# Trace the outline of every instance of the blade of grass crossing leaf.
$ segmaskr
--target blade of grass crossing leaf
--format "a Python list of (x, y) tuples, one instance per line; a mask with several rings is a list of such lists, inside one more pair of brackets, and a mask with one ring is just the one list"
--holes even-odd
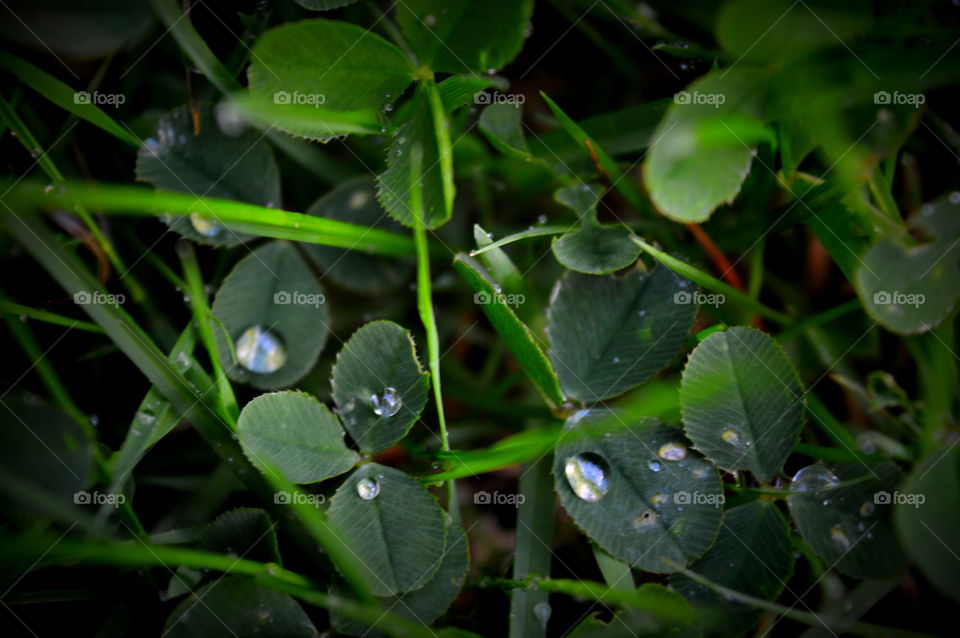
[(711, 291), (722, 294), (743, 307), (764, 317), (783, 324), (788, 324), (792, 322), (790, 317), (761, 304), (748, 295), (700, 270), (666, 253), (655, 248), (638, 237), (633, 237), (633, 241), (654, 258), (678, 274)]
[(12, 315), (19, 315), (23, 320), (30, 319), (34, 319), (47, 323), (66, 327), (96, 334), (104, 334), (103, 330), (95, 324), (88, 322), (74, 319), (44, 310), (31, 307), (0, 299), (0, 312)]
[[(409, 186), (411, 209), (414, 222), (414, 238), (417, 256), (417, 291), (418, 311), (426, 333), (429, 365), (437, 412), (442, 449), (448, 452), (450, 448), (443, 403), (439, 361), (439, 338), (432, 303), (428, 241), (424, 224), (425, 214), (419, 178), (422, 167), (423, 149), (417, 144), (411, 148), (411, 173), (409, 177)], [(454, 480), (450, 480), (447, 485), (448, 491), (448, 510), (455, 522), (460, 523), (459, 508)]]
[(218, 352), (212, 325), (216, 320), (211, 312), (193, 245), (182, 240), (177, 247), (177, 251), (183, 265), (184, 277), (195, 322), (209, 357), (216, 385), (219, 408), (227, 422), (235, 423), (239, 416), (239, 408), (229, 379), (223, 369)]
[[(524, 466), (518, 487), (524, 499), (522, 503), (518, 503), (518, 511), (513, 578), (519, 581), (536, 576), (549, 577), (551, 569), (554, 522), (554, 497), (552, 481), (550, 474), (551, 459), (548, 454)], [(510, 638), (535, 638), (546, 635), (547, 625), (537, 614), (538, 608), (548, 604), (549, 593), (545, 591), (531, 591), (524, 589), (514, 589), (511, 593), (510, 620)]]
[(120, 140), (136, 148), (140, 146), (139, 140), (111, 118), (100, 108), (88, 100), (83, 100), (83, 93), (79, 92), (37, 67), (19, 58), (0, 51), (0, 64), (25, 84), (48, 100), (79, 118), (87, 121)]
[(79, 182), (64, 182), (64, 193), (44, 194), (42, 185), (34, 181), (24, 180), (9, 190), (6, 199), (14, 203), (44, 208), (51, 205), (70, 206), (75, 202), (107, 213), (149, 216), (164, 215), (188, 216), (198, 208), (213, 215), (234, 230), (273, 238), (321, 244), (385, 255), (405, 256), (415, 254), (413, 242), (407, 237), (391, 232), (339, 221), (224, 199), (199, 197), (189, 194), (164, 191), (154, 191), (148, 188), (104, 183), (93, 186)]
[(470, 256), (474, 257), (514, 242), (533, 237), (562, 234), (570, 230), (570, 226), (543, 226), (534, 228), (527, 229), (492, 242), (483, 246), (478, 246), (478, 248), (470, 252)]
[(616, 162), (581, 128), (551, 99), (541, 90), (541, 95), (561, 125), (574, 140), (586, 150), (610, 180), (613, 186), (628, 202), (638, 212), (648, 212), (649, 207), (628, 177), (622, 174)]

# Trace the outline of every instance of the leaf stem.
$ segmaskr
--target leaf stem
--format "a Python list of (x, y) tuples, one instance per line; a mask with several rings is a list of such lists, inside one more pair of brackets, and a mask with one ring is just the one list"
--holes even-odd
[[(550, 474), (552, 455), (548, 453), (536, 460), (523, 466), (519, 483), (519, 491), (524, 500), (519, 503), (515, 538), (513, 579), (520, 580), (535, 576), (549, 576), (551, 571), (552, 543), (554, 528), (554, 503), (553, 482)], [(536, 638), (546, 635), (547, 625), (536, 614), (537, 607), (548, 604), (549, 592), (541, 590), (517, 589), (511, 592), (509, 638)]]

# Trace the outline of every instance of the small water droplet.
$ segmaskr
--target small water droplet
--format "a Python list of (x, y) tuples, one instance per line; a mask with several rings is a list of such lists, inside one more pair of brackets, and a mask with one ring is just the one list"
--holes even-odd
[(603, 462), (598, 456), (591, 454), (583, 454), (570, 457), (565, 462), (565, 475), (572, 490), (581, 499), (588, 502), (597, 502), (608, 492), (608, 484)]
[(436, 18), (433, 14), (429, 14), (424, 17), (424, 21), (425, 23), (428, 27), (432, 27), (436, 25)]
[(739, 433), (736, 429), (732, 428), (724, 430), (721, 434), (721, 439), (726, 443), (734, 447), (740, 447), (743, 443)]
[(686, 458), (688, 451), (685, 445), (678, 443), (670, 442), (672, 443), (667, 443), (660, 447), (658, 451), (658, 456), (663, 459), (669, 461), (680, 461)]
[(650, 501), (654, 506), (658, 506), (663, 504), (667, 502), (668, 498), (666, 494), (660, 493), (656, 493), (651, 497)]
[(392, 387), (385, 387), (381, 395), (374, 394), (370, 396), (370, 401), (374, 412), (377, 416), (386, 417), (391, 417), (397, 414), (402, 406), (402, 399), (396, 389)]
[(960, 191), (955, 191), (950, 193), (949, 198), (950, 203), (955, 204), (960, 204)]
[(545, 602), (539, 602), (534, 606), (533, 611), (539, 625), (545, 630), (547, 626), (550, 617), (552, 613), (552, 609), (549, 603)]
[(191, 224), (196, 232), (205, 237), (213, 237), (221, 233), (222, 227), (207, 216), (197, 212), (192, 212), (190, 215)]
[(830, 533), (831, 539), (845, 550), (849, 549), (851, 544), (849, 538), (842, 528), (838, 525), (830, 528)]
[(658, 472), (661, 470), (662, 466), (660, 462), (653, 460), (655, 461), (650, 461), (648, 464), (649, 469), (654, 472)]
[(859, 509), (860, 516), (865, 517), (869, 517), (874, 513), (875, 509), (875, 504), (869, 501), (865, 501)]
[(658, 518), (657, 513), (648, 509), (634, 519), (633, 524), (634, 528), (641, 530), (650, 528), (655, 526)]
[(371, 478), (361, 478), (356, 485), (357, 493), (361, 499), (368, 501), (372, 500), (378, 496), (380, 490), (380, 486), (379, 482)]
[(288, 356), (287, 350), (279, 336), (258, 325), (246, 330), (236, 342), (236, 354), (238, 362), (245, 368), (253, 373), (267, 374), (275, 372), (285, 364)]
[(537, 217), (537, 224), (541, 225), (545, 224), (548, 220), (547, 216), (544, 214), (542, 214)]

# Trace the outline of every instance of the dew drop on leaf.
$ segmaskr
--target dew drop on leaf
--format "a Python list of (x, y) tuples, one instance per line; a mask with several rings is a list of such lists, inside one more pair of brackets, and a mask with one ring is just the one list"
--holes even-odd
[(662, 466), (660, 462), (656, 461), (650, 461), (648, 464), (649, 469), (654, 472), (658, 472), (661, 470)]
[(545, 602), (540, 602), (535, 605), (533, 611), (541, 628), (546, 629), (550, 617), (552, 612), (552, 609), (549, 603)]
[(830, 533), (831, 539), (845, 550), (849, 549), (851, 544), (849, 538), (843, 529), (838, 525), (830, 528)]
[(818, 491), (831, 488), (838, 484), (839, 478), (831, 471), (823, 465), (816, 464), (801, 469), (793, 477), (791, 483), (791, 487), (792, 491), (805, 492)]
[(650, 501), (654, 506), (658, 506), (663, 504), (667, 502), (668, 498), (666, 494), (660, 493), (656, 493), (651, 497)]
[(685, 445), (678, 443), (667, 443), (660, 447), (658, 451), (658, 456), (664, 460), (673, 461), (681, 461), (687, 457), (687, 449)]
[(565, 474), (570, 487), (578, 497), (587, 502), (597, 502), (608, 492), (608, 484), (606, 474), (600, 458), (593, 454), (573, 455), (568, 458), (565, 465)]
[(371, 478), (363, 478), (358, 481), (356, 486), (357, 492), (360, 498), (367, 501), (372, 500), (378, 496), (380, 490), (380, 486), (379, 482)]
[(287, 351), (279, 336), (267, 330), (260, 325), (256, 325), (246, 330), (236, 342), (236, 353), (238, 362), (245, 368), (253, 373), (266, 374), (277, 372), (285, 363), (288, 356)]
[(192, 212), (190, 215), (191, 224), (196, 232), (205, 237), (213, 237), (218, 235), (221, 231), (222, 227), (207, 216), (197, 212)]
[(738, 431), (733, 428), (725, 429), (721, 434), (721, 439), (726, 443), (734, 447), (742, 447), (743, 442)]
[(865, 501), (859, 509), (859, 514), (863, 517), (868, 517), (873, 514), (875, 510), (875, 506), (873, 502)]
[(386, 417), (391, 417), (397, 414), (402, 406), (402, 400), (396, 389), (392, 387), (386, 387), (380, 395), (375, 394), (371, 395), (370, 400), (374, 412), (377, 416)]

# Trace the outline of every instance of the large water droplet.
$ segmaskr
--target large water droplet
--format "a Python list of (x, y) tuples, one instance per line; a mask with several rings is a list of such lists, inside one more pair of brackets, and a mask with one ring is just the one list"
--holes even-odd
[(839, 482), (839, 478), (825, 466), (821, 464), (816, 464), (801, 469), (794, 476), (791, 481), (791, 490), (801, 492), (814, 492), (835, 487)]
[(262, 374), (268, 374), (278, 371), (285, 363), (288, 356), (286, 349), (279, 336), (258, 325), (246, 330), (236, 342), (236, 353), (238, 362), (249, 371)]
[(679, 461), (685, 459), (687, 456), (688, 451), (685, 445), (678, 443), (666, 443), (658, 449), (658, 456), (663, 459), (670, 461)]
[(209, 238), (218, 235), (223, 228), (209, 217), (197, 212), (190, 213), (190, 221), (195, 231), (201, 235)]
[(387, 387), (383, 390), (382, 395), (373, 394), (370, 398), (374, 413), (378, 416), (385, 417), (391, 417), (397, 414), (402, 406), (402, 400), (396, 389), (392, 387)]
[(648, 509), (634, 519), (633, 524), (634, 527), (639, 530), (647, 529), (655, 526), (657, 521), (657, 513)]
[(368, 501), (372, 500), (378, 496), (380, 489), (380, 485), (377, 480), (370, 478), (361, 478), (356, 485), (357, 492), (361, 499)]
[(578, 497), (587, 502), (597, 502), (608, 492), (608, 484), (603, 462), (598, 456), (591, 454), (574, 455), (568, 458), (565, 465), (565, 474), (570, 487)]
[(831, 539), (845, 550), (849, 549), (851, 542), (845, 531), (838, 525), (830, 528), (830, 533)]

